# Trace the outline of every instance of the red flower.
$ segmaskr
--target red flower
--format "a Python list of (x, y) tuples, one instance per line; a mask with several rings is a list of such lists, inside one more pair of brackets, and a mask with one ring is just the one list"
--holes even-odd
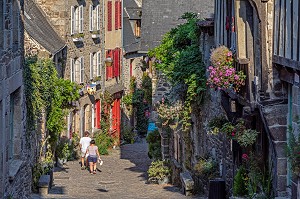
[(233, 131), (231, 135), (234, 136), (235, 136), (235, 133)]
[(242, 159), (247, 160), (249, 159), (249, 156), (248, 155), (244, 153), (242, 156)]

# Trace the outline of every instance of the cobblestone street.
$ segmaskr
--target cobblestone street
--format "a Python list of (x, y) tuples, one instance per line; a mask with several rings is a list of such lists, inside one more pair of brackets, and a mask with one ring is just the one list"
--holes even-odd
[[(178, 188), (171, 185), (162, 185), (146, 184), (146, 178), (147, 170), (151, 162), (147, 155), (147, 145), (144, 140), (142, 143), (137, 143), (130, 145), (121, 146), (120, 150), (112, 150), (108, 156), (102, 156), (104, 163), (100, 168), (96, 175), (89, 174), (87, 170), (81, 171), (79, 161), (66, 162), (67, 164), (63, 170), (54, 172), (54, 186), (51, 190), (49, 195), (43, 198), (73, 198), (104, 199), (108, 198), (115, 199), (171, 199), (190, 198), (183, 195)], [(38, 195), (34, 194), (31, 199), (40, 199)]]

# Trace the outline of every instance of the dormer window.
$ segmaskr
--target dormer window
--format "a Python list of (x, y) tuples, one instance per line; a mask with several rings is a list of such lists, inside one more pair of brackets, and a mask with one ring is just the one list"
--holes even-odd
[(141, 21), (139, 18), (137, 21), (136, 19), (134, 31), (134, 35), (137, 37), (140, 37), (141, 31)]

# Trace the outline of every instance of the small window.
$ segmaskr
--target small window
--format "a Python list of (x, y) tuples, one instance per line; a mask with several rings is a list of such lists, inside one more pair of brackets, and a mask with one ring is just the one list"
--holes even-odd
[(136, 20), (135, 27), (135, 35), (136, 37), (140, 37), (141, 31), (141, 20)]
[(79, 6), (71, 6), (71, 14), (70, 12), (71, 18), (71, 35), (78, 33), (83, 33), (83, 6), (81, 5)]
[(107, 27), (108, 31), (112, 31), (112, 1), (108, 1), (107, 8)]

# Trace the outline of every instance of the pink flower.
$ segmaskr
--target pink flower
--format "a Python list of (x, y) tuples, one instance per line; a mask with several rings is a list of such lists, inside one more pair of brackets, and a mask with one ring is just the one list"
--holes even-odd
[(229, 57), (232, 56), (232, 52), (231, 51), (227, 53), (228, 58)]
[(209, 70), (213, 70), (213, 67), (211, 66), (209, 66)]
[(247, 160), (249, 159), (249, 156), (248, 155), (244, 153), (243, 155), (242, 153), (242, 159)]
[(234, 136), (235, 136), (235, 133), (233, 131), (231, 135)]

